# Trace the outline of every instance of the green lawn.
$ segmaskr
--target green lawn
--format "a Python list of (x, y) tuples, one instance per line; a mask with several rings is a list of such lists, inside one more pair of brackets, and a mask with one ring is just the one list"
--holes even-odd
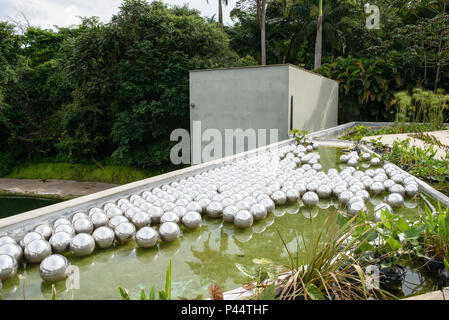
[(92, 164), (52, 163), (29, 163), (16, 166), (5, 178), (34, 179), (38, 179), (42, 180), (49, 179), (74, 180), (81, 181), (93, 181), (120, 184), (124, 184), (143, 179), (164, 173), (164, 170), (145, 170), (122, 166), (110, 165), (105, 165), (103, 171), (99, 166)]

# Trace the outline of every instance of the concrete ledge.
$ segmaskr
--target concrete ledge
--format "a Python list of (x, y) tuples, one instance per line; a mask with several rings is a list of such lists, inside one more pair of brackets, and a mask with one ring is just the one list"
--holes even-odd
[(435, 291), (420, 295), (407, 298), (403, 299), (404, 300), (449, 300), (449, 287), (446, 287), (441, 290)]

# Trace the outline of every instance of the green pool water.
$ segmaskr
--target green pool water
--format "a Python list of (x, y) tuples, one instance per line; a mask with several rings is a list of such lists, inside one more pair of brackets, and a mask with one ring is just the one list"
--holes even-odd
[[(320, 201), (320, 206), (312, 211), (306, 209), (298, 203), (290, 206), (277, 207), (275, 213), (268, 216), (266, 220), (256, 222), (249, 230), (237, 230), (233, 225), (218, 219), (204, 219), (202, 227), (194, 231), (184, 230), (181, 239), (173, 243), (161, 243), (156, 247), (149, 249), (139, 249), (134, 242), (104, 250), (96, 250), (92, 256), (77, 258), (69, 254), (66, 255), (70, 262), (79, 269), (79, 289), (68, 291), (65, 280), (56, 283), (56, 299), (81, 299), (121, 299), (117, 288), (121, 286), (128, 289), (133, 297), (137, 299), (142, 288), (147, 292), (154, 284), (156, 291), (164, 289), (166, 268), (171, 259), (172, 265), (172, 297), (175, 299), (180, 297), (195, 298), (199, 295), (208, 298), (208, 286), (213, 283), (219, 284), (224, 291), (235, 289), (248, 281), (236, 267), (236, 263), (251, 267), (255, 258), (267, 258), (279, 265), (288, 265), (288, 255), (277, 232), (281, 233), (290, 250), (295, 250), (297, 243), (297, 237), (302, 233), (307, 239), (312, 237), (312, 232), (319, 232), (319, 228), (329, 216), (333, 219), (338, 215), (338, 204), (335, 199), (327, 202)], [(51, 299), (51, 285), (44, 283), (39, 276), (39, 265), (29, 265), (19, 268), (19, 274), (25, 277), (25, 294), (27, 299)], [(399, 294), (405, 296), (427, 292), (438, 288), (437, 281), (410, 264), (407, 268), (406, 283)], [(23, 299), (23, 282), (17, 276), (3, 283), (3, 289), (0, 293), (1, 299)], [(424, 208), (422, 201), (407, 200), (406, 206), (394, 212), (409, 220), (415, 220)], [(342, 151), (334, 148), (320, 148), (321, 163), (325, 169), (336, 166), (335, 164)], [(384, 199), (377, 197), (367, 204), (370, 214), (374, 205)]]
[(0, 219), (8, 217), (17, 214), (25, 212), (47, 206), (60, 202), (60, 200), (52, 199), (29, 198), (23, 197), (0, 197)]

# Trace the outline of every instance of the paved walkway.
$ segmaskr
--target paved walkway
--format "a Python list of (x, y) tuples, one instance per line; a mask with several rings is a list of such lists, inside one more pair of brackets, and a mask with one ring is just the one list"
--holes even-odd
[[(385, 145), (392, 146), (395, 140), (399, 140), (401, 141), (410, 138), (411, 145), (413, 145), (422, 148), (430, 146), (423, 141), (423, 140), (410, 137), (408, 133), (403, 134), (391, 134), (385, 135), (369, 136), (362, 138), (362, 141), (366, 141), (368, 142), (373, 139), (381, 138), (380, 142)], [(432, 132), (426, 132), (436, 137), (442, 144), (449, 146), (449, 131), (436, 131)], [(439, 159), (444, 159), (446, 155), (446, 151), (443, 149), (435, 146), (437, 152), (435, 157)]]
[(11, 179), (5, 178), (0, 180), (0, 190), (15, 193), (27, 194), (44, 195), (55, 195), (63, 197), (70, 196), (83, 196), (115, 187), (119, 185), (114, 184), (95, 182), (49, 179), (44, 182), (43, 180), (25, 179)]

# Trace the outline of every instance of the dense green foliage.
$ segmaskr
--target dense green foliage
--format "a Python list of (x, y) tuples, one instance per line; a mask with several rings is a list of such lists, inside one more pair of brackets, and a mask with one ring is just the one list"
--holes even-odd
[[(93, 17), (85, 18), (77, 27), (46, 30), (30, 26), (22, 35), (10, 23), (0, 22), (0, 177), (8, 174), (14, 166), (26, 161), (46, 163), (50, 162), (81, 163), (88, 165), (114, 165), (147, 169), (169, 168), (170, 132), (176, 128), (188, 128), (189, 108), (188, 70), (260, 64), (260, 32), (256, 17), (256, 1), (240, 0), (230, 14), (234, 24), (221, 31), (219, 24), (186, 7), (170, 7), (157, 1), (150, 4), (145, 0), (124, 0), (118, 13), (106, 24)], [(449, 89), (449, 6), (446, 0), (379, 0), (372, 2), (380, 8), (380, 29), (369, 30), (366, 26), (367, 15), (362, 1), (346, 0), (325, 0), (323, 7), (323, 40), (322, 67), (315, 71), (340, 82), (339, 123), (360, 120), (378, 121), (393, 121), (399, 112), (416, 110), (417, 95), (428, 100), (435, 98), (430, 90), (444, 98)], [(267, 64), (290, 63), (313, 70), (318, 13), (318, 0), (268, 0), (266, 14)], [(447, 118), (447, 110), (439, 108), (439, 123)], [(406, 115), (417, 118), (416, 114)]]
[[(184, 7), (170, 8), (160, 2), (147, 3), (141, 0), (128, 0), (123, 2), (119, 12), (109, 23), (103, 24), (95, 18), (86, 18), (77, 29), (42, 30), (37, 28), (28, 28), (24, 35), (14, 34), (12, 26), (4, 23), (0, 27), (2, 42), (1, 59), (0, 92), (4, 92), (4, 101), (0, 108), (0, 175), (7, 174), (17, 159), (46, 160), (52, 155), (65, 155), (65, 160), (72, 162), (102, 162), (106, 159), (113, 164), (139, 167), (144, 169), (165, 167), (169, 166), (170, 132), (176, 128), (189, 128), (188, 70), (198, 69), (237, 66), (255, 63), (250, 59), (242, 59), (230, 49), (227, 36), (221, 32), (216, 24), (210, 24), (195, 11)], [(24, 66), (15, 71), (23, 59)]]

